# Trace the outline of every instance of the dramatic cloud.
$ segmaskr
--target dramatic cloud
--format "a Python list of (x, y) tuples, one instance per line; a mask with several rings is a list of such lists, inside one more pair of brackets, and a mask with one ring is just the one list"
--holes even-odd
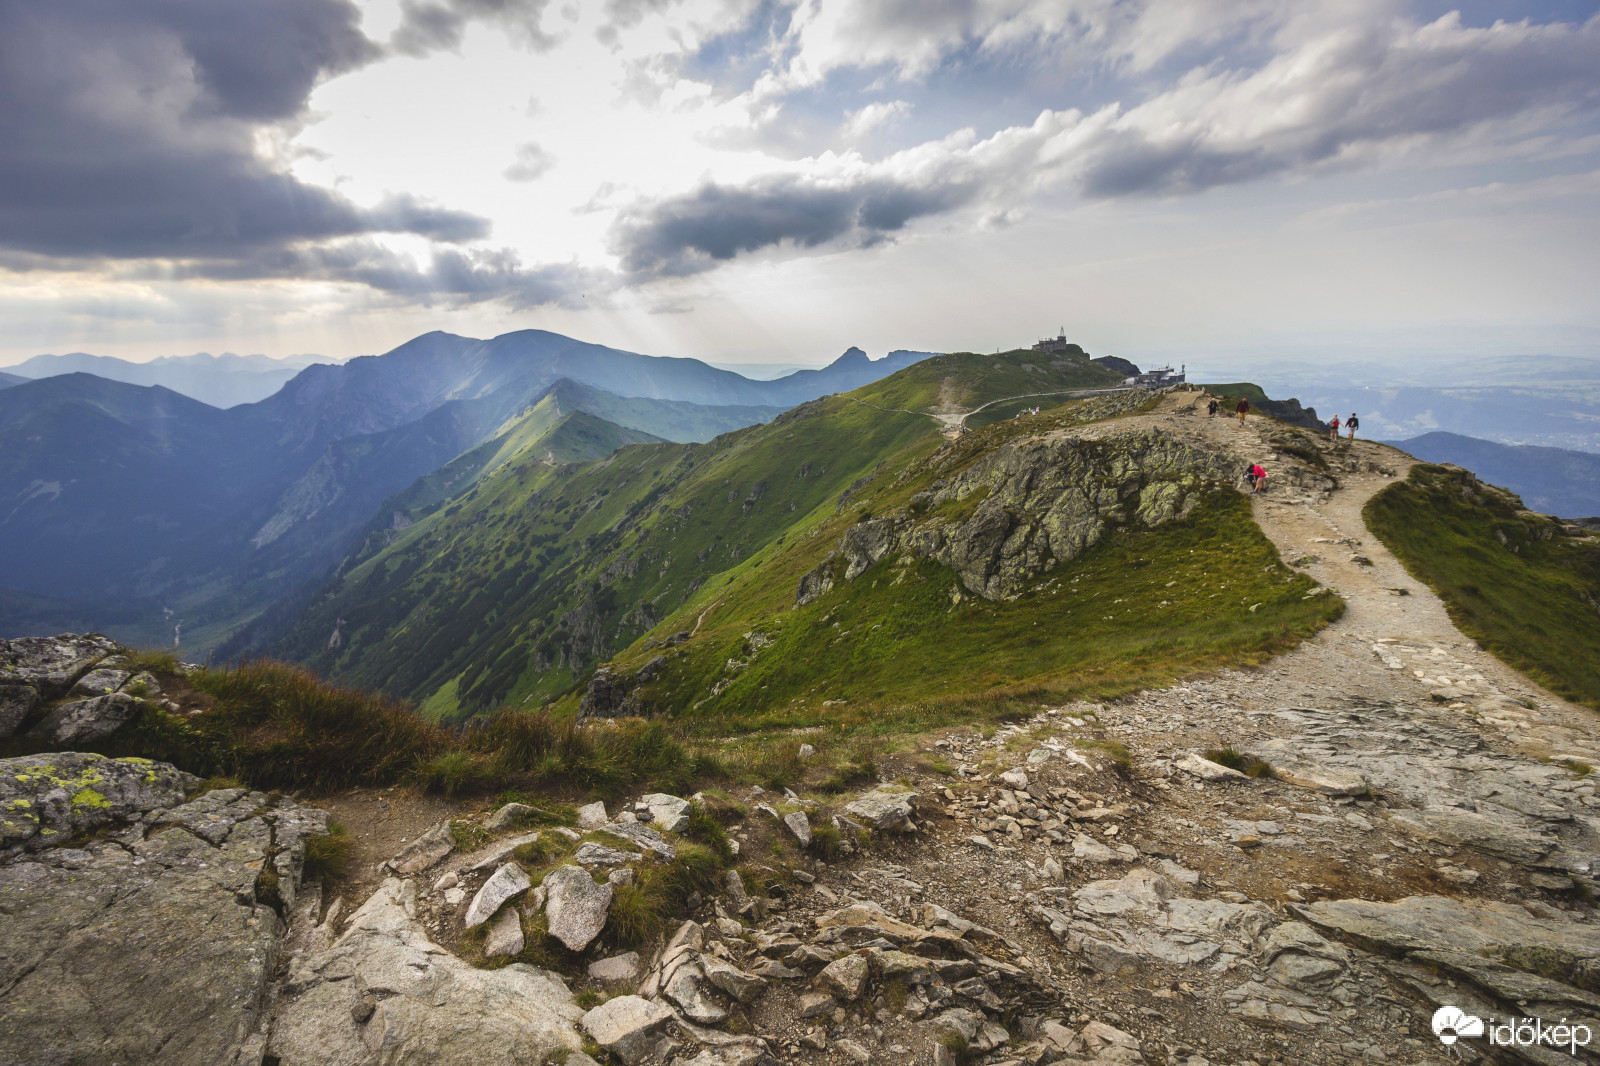
[[(64, 0), (41, 6), (5, 0), (0, 3), (0, 251), (11, 268), (80, 268), (90, 261), (165, 260), (186, 277), (241, 278), (284, 276), (286, 264), (301, 264), (312, 278), (359, 281), (392, 292), (430, 292), (466, 300), (481, 292), (521, 300), (556, 288), (553, 276), (525, 272), (504, 254), (439, 251), (430, 266), (405, 279), (403, 258), (389, 258), (380, 270), (366, 257), (320, 246), (378, 233), (402, 234), (450, 244), (481, 239), (490, 232), (487, 219), (398, 194), (367, 208), (291, 176), (284, 161), (263, 153), (263, 139), (301, 116), (318, 81), (372, 62), (381, 52), (358, 28), (358, 11), (348, 0), (253, 0), (249, 5), (190, 0), (135, 5), (109, 0)], [(551, 158), (526, 145), (514, 169), (524, 181)], [(504, 5), (464, 5), (471, 16), (484, 9), (510, 20)]]
[(799, 248), (811, 248), (848, 238), (857, 244), (870, 244), (902, 228), (912, 219), (949, 210), (969, 200), (975, 191), (952, 182), (924, 185), (875, 176), (831, 182), (788, 175), (760, 179), (740, 188), (708, 184), (690, 194), (649, 205), (619, 219), (614, 240), (625, 270), (637, 276), (678, 275), (701, 271), (742, 253), (787, 243)]
[[(1569, 119), (1592, 121), (1600, 104), (1600, 15), (1580, 26), (1497, 23), (1489, 28), (1466, 28), (1453, 13), (1424, 26), (1397, 20), (1331, 26), (1317, 19), (1287, 21), (1274, 38), (1278, 53), (1254, 70), (1196, 68), (1172, 87), (1128, 108), (1114, 102), (1089, 113), (1045, 110), (1029, 127), (1010, 127), (980, 142), (969, 130), (868, 163), (853, 153), (807, 159), (795, 170), (734, 184), (708, 182), (689, 192), (634, 204), (619, 216), (611, 238), (625, 270), (636, 276), (691, 273), (763, 248), (816, 249), (871, 245), (915, 219), (975, 206), (985, 217), (1010, 219), (1033, 198), (1068, 189), (1090, 198), (1193, 194), (1213, 187), (1279, 176), (1304, 176), (1332, 168), (1382, 165), (1390, 159), (1508, 159), (1551, 152), (1549, 137), (1529, 138), (1530, 129), (1547, 133)], [(951, 2), (929, 15), (932, 26), (971, 7)]]
[(549, 0), (444, 0), (440, 2), (401, 0), (403, 19), (390, 41), (391, 47), (404, 54), (419, 56), (435, 50), (459, 48), (468, 23), (479, 21), (500, 27), (521, 44), (537, 50), (549, 49), (557, 39), (544, 33), (542, 23)]
[(242, 6), (199, 0), (133, 5), (110, 0), (72, 0), (36, 5), (0, 2), (0, 245), (48, 255), (125, 257), (248, 255), (294, 242), (389, 230), (451, 241), (482, 236), (484, 220), (397, 197), (375, 209), (361, 209), (334, 193), (299, 182), (259, 153), (258, 134), (299, 115), (318, 79), (370, 62), (378, 51), (357, 29), (357, 10), (344, 0), (259, 0)]

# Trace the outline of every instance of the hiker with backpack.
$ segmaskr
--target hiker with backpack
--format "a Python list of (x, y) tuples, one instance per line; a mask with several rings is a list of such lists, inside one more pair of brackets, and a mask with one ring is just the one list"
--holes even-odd
[(1353, 412), (1345, 423), (1348, 431), (1348, 439), (1353, 441), (1359, 422), (1357, 415)]
[(1336, 415), (1330, 420), (1328, 424), (1331, 440), (1337, 441), (1339, 434), (1339, 430), (1341, 423), (1340, 418)]
[(1238, 421), (1241, 426), (1245, 423), (1246, 415), (1250, 408), (1250, 405), (1247, 399), (1241, 398), (1238, 402), (1235, 409), (1238, 417)]

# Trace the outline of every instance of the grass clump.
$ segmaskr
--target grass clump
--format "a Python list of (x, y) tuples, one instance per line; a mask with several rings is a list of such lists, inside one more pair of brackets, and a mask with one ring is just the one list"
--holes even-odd
[(729, 837), (725, 828), (704, 804), (696, 803), (691, 805), (687, 823), (680, 831), (681, 835), (705, 845), (711, 849), (722, 866), (732, 864), (734, 854)]
[(177, 654), (169, 649), (129, 649), (123, 653), (126, 669), (133, 673), (148, 672), (155, 674), (179, 674), (180, 662)]
[(1075, 741), (1077, 747), (1089, 750), (1097, 750), (1105, 753), (1111, 757), (1114, 765), (1120, 773), (1126, 774), (1132, 771), (1132, 760), (1131, 755), (1126, 746), (1118, 741), (1107, 739), (1083, 739)]
[(1276, 772), (1268, 762), (1252, 755), (1238, 751), (1231, 747), (1208, 750), (1202, 753), (1204, 758), (1253, 778), (1276, 778)]
[(702, 844), (686, 843), (679, 845), (676, 858), (667, 864), (643, 864), (635, 867), (635, 884), (615, 886), (605, 932), (608, 942), (620, 948), (638, 948), (646, 946), (665, 931), (667, 924), (683, 914), (688, 898), (696, 892), (708, 893), (714, 890), (717, 878), (726, 867), (714, 849)]
[(842, 840), (841, 832), (830, 818), (812, 826), (812, 837), (809, 849), (812, 853), (826, 859), (832, 859), (839, 853)]
[(305, 881), (321, 881), (325, 884), (339, 879), (348, 868), (354, 854), (354, 845), (345, 826), (337, 822), (329, 822), (327, 835), (308, 837), (305, 842), (304, 877)]
[(1465, 470), (1421, 463), (1402, 481), (1373, 496), (1363, 512), (1367, 525), (1413, 575), (1439, 594), (1455, 624), (1487, 651), (1564, 697), (1600, 711), (1600, 536), (1569, 536), (1560, 523), (1525, 510), (1516, 495), (1483, 483)]
[(488, 844), (492, 838), (490, 833), (479, 824), (461, 819), (449, 821), (449, 832), (452, 842), (459, 851), (466, 852), (474, 851)]

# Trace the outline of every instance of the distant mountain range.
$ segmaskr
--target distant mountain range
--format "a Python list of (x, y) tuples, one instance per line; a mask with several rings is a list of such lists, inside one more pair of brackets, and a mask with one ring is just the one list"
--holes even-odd
[(827, 367), (760, 383), (691, 359), (662, 359), (589, 344), (539, 330), (481, 340), (430, 332), (384, 355), (305, 367), (267, 399), (219, 410), (164, 386), (139, 386), (77, 371), (0, 388), (0, 588), (27, 595), (0, 599), (0, 635), (51, 630), (50, 602), (79, 629), (84, 603), (102, 603), (114, 634), (141, 643), (165, 642), (180, 624), (188, 650), (212, 649), (241, 634), (255, 633), (276, 603), (301, 595), (374, 533), (470, 490), (478, 478), (511, 460), (563, 463), (595, 458), (629, 442), (706, 440), (825, 394), (855, 388), (926, 357), (900, 351), (875, 362), (853, 348)]
[(333, 361), (322, 356), (304, 355), (275, 359), (268, 356), (200, 353), (177, 357), (164, 357), (142, 363), (84, 353), (72, 353), (61, 355), (39, 355), (9, 369), (0, 379), (0, 388), (8, 377), (31, 380), (73, 373), (86, 373), (127, 384), (161, 386), (211, 405), (224, 408), (259, 401), (273, 394), (308, 365)]
[(1387, 442), (1428, 463), (1449, 463), (1469, 469), (1485, 481), (1507, 488), (1521, 497), (1530, 509), (1567, 518), (1600, 517), (1600, 455), (1558, 448), (1504, 444), (1446, 432), (1433, 432), (1415, 438)]

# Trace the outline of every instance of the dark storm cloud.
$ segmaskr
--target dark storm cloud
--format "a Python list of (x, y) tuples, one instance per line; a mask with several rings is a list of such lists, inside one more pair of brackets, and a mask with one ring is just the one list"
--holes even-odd
[(0, 0), (0, 246), (52, 256), (247, 258), (289, 243), (395, 230), (447, 241), (480, 237), (488, 226), (482, 219), (400, 197), (368, 210), (273, 168), (256, 153), (255, 138), (265, 125), (297, 118), (319, 79), (358, 67), (379, 55), (357, 27), (358, 12), (347, 0), (252, 0), (251, 4), (196, 0), (160, 0), (132, 5), (118, 0), (60, 0), (44, 5)]
[(917, 217), (948, 211), (972, 198), (976, 190), (965, 182), (921, 185), (882, 176), (827, 183), (792, 175), (764, 177), (739, 188), (709, 183), (689, 194), (642, 205), (623, 214), (612, 231), (612, 242), (625, 270), (634, 276), (677, 275), (699, 272), (739, 254), (786, 243), (803, 249), (839, 242), (867, 245), (879, 242)]
[[(432, 293), (458, 300), (502, 297), (521, 300), (560, 290), (561, 271), (526, 270), (510, 258), (443, 250), (422, 270), (377, 248), (365, 234), (402, 232), (449, 244), (483, 238), (490, 228), (486, 219), (398, 194), (372, 207), (359, 207), (333, 191), (305, 184), (258, 154), (256, 138), (275, 124), (297, 120), (319, 80), (371, 63), (382, 51), (359, 31), (359, 11), (347, 0), (145, 0), (53, 0), (49, 5), (0, 0), (0, 264), (10, 269), (81, 269), (93, 263), (148, 262), (146, 273), (223, 279), (293, 277), (362, 283), (395, 293)], [(453, 5), (468, 16), (523, 20), (534, 6), (478, 2)]]
[(497, 25), (521, 43), (537, 50), (546, 50), (556, 44), (556, 38), (543, 33), (542, 22), (549, 0), (402, 0), (402, 21), (389, 42), (391, 47), (404, 54), (420, 56), (432, 51), (458, 49), (468, 24), (475, 21)]

